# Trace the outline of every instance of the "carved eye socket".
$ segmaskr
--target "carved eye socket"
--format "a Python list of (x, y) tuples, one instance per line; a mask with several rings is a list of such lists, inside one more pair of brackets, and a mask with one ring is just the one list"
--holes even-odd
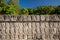
[(2, 35), (0, 35), (0, 38), (2, 38)]
[(53, 35), (54, 40), (57, 36), (58, 35)]
[(54, 39), (59, 38), (59, 34), (54, 34), (53, 37)]
[(1, 28), (0, 31), (2, 31)]

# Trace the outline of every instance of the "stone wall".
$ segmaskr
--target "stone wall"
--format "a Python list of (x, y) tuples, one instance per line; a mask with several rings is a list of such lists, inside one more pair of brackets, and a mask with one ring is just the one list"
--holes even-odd
[(5, 15), (0, 15), (0, 40), (60, 40), (60, 15), (21, 15), (13, 16), (7, 15), (3, 16)]

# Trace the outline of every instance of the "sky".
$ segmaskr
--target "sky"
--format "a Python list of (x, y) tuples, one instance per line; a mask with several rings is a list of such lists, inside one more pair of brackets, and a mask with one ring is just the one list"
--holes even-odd
[(38, 6), (43, 6), (41, 5), (48, 6), (50, 5), (55, 6), (60, 5), (60, 0), (20, 0), (19, 3), (22, 8), (34, 8)]

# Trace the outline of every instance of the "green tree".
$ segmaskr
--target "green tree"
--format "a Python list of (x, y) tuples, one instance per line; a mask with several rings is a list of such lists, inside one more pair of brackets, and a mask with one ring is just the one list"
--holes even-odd
[(16, 11), (13, 5), (7, 5), (5, 8), (4, 6), (2, 11), (7, 14), (10, 15), (16, 15)]
[(34, 14), (33, 9), (28, 9), (30, 15), (33, 14)]
[(21, 9), (21, 7), (19, 5), (19, 0), (10, 0), (9, 3), (10, 4), (12, 4), (17, 12), (17, 14), (19, 14)]
[(2, 11), (2, 7), (0, 7), (0, 15)]
[(41, 6), (37, 7), (37, 13), (41, 14), (39, 15), (44, 14), (42, 15), (46, 14), (47, 7), (45, 6)]
[(4, 7), (5, 7), (9, 4), (6, 3), (6, 0), (0, 0), (0, 14), (1, 14), (5, 13), (2, 11)]
[(37, 8), (31, 8), (33, 9), (28, 9), (29, 13), (29, 15), (39, 15), (39, 12)]
[(6, 0), (0, 0), (0, 4), (2, 2), (6, 3)]
[(55, 10), (55, 7), (53, 6), (47, 6), (46, 14), (50, 14), (48, 15), (53, 14), (54, 14)]
[(19, 4), (19, 0), (10, 0), (9, 3), (10, 4), (14, 5), (18, 5)]
[(27, 8), (23, 8), (21, 11), (21, 14), (28, 15), (29, 13), (28, 9)]
[(38, 8), (37, 6), (37, 11), (36, 12), (41, 15), (41, 14), (46, 15), (44, 14), (49, 14), (49, 15), (54, 13), (55, 11), (55, 10), (54, 6), (39, 6)]
[(60, 14), (60, 5), (56, 7), (55, 10), (55, 14)]

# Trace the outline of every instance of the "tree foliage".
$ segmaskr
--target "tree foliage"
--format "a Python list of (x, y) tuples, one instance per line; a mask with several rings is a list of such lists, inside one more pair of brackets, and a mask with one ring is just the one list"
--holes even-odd
[(58, 14), (56, 15), (60, 14), (60, 5), (56, 6), (39, 6), (35, 8), (21, 8), (19, 5), (19, 0), (9, 0), (9, 2), (8, 2), (5, 0), (0, 0), (0, 14), (11, 15), (23, 15), (21, 14), (26, 15), (49, 15)]
[(6, 14), (15, 15), (16, 13), (16, 11), (13, 5), (9, 5), (5, 7), (4, 6), (3, 10)]
[(24, 8), (21, 10), (21, 12), (22, 14), (27, 15), (29, 14), (28, 9)]
[(60, 14), (60, 6), (57, 6), (55, 10), (55, 12), (56, 14)]
[(53, 6), (40, 6), (33, 9), (30, 9), (29, 11), (30, 13), (28, 14), (32, 14), (41, 15), (49, 15), (54, 13), (55, 11), (55, 7)]

